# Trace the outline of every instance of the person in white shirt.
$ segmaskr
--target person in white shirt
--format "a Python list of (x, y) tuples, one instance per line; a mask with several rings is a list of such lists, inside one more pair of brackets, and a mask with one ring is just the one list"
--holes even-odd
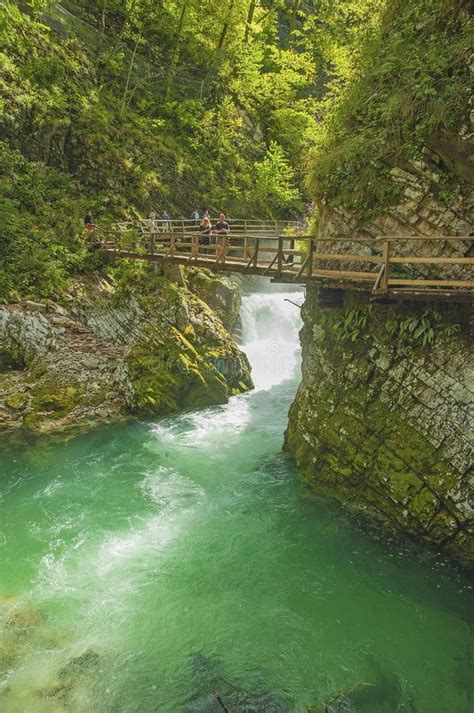
[(149, 218), (147, 222), (147, 228), (150, 233), (154, 233), (157, 232), (158, 222), (157, 224), (156, 213), (153, 211), (149, 214)]

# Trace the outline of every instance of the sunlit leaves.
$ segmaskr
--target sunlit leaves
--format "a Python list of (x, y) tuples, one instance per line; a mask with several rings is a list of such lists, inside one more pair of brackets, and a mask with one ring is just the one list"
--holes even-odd
[(258, 200), (263, 209), (271, 213), (272, 209), (285, 208), (298, 208), (300, 203), (300, 196), (295, 184), (294, 174), (285, 156), (282, 148), (276, 143), (272, 142), (262, 161), (254, 164), (255, 179), (255, 192)]

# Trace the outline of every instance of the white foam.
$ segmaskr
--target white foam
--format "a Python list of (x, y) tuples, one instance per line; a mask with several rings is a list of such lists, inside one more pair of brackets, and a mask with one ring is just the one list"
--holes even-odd
[(150, 554), (156, 555), (163, 551), (170, 542), (179, 536), (183, 526), (183, 518), (179, 516), (163, 517), (158, 515), (145, 521), (142, 527), (136, 528), (127, 533), (111, 536), (101, 545), (96, 557), (94, 565), (97, 576), (103, 577), (111, 572), (131, 563), (135, 563), (138, 559), (147, 559)]
[(32, 496), (34, 500), (40, 500), (44, 498), (50, 497), (52, 495), (57, 491), (63, 487), (64, 483), (59, 479), (54, 480), (45, 487), (39, 490)]
[(174, 469), (164, 466), (159, 466), (157, 469), (147, 474), (140, 485), (142, 492), (162, 509), (169, 508), (181, 508), (185, 505), (194, 504), (204, 496), (204, 492), (202, 488), (190, 479), (185, 477)]

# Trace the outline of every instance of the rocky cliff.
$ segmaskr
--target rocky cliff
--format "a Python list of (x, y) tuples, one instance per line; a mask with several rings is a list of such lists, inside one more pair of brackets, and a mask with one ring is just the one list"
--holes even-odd
[[(0, 306), (0, 433), (19, 431), (34, 434), (74, 432), (135, 415), (143, 416), (160, 415), (225, 402), (228, 397), (252, 387), (249, 365), (217, 315), (197, 293), (184, 285), (179, 286), (165, 275), (154, 275), (147, 286), (122, 295), (110, 280), (96, 279), (80, 282), (60, 303), (49, 301), (42, 303), (29, 302)], [(231, 323), (233, 310), (225, 310), (225, 299), (229, 299), (230, 285), (222, 285), (221, 315)], [(212, 298), (218, 300), (219, 288), (213, 285)], [(235, 304), (239, 299), (236, 294), (230, 304)]]
[[(390, 168), (388, 180), (395, 197), (391, 203), (381, 207), (377, 215), (369, 220), (363, 220), (348, 206), (330, 206), (322, 201), (319, 210), (319, 237), (331, 239), (329, 243), (320, 243), (321, 251), (372, 255), (370, 240), (386, 235), (401, 237), (392, 244), (392, 253), (400, 256), (465, 257), (472, 256), (472, 242), (461, 239), (471, 235), (474, 198), (473, 188), (474, 178), (474, 111), (469, 118), (455, 137), (460, 154), (446, 155), (447, 148), (438, 143), (436, 151), (426, 145), (416, 159)], [(404, 275), (412, 274), (414, 278), (427, 277), (436, 278), (469, 279), (473, 269), (469, 266), (436, 266), (419, 264), (415, 266), (404, 266)], [(359, 263), (344, 263), (345, 269), (374, 269), (371, 264)], [(436, 236), (459, 236), (459, 240), (436, 240)], [(403, 236), (419, 236), (427, 239), (414, 241), (408, 240)], [(327, 266), (340, 269), (340, 265), (328, 262)], [(353, 241), (367, 239), (367, 244)], [(367, 185), (366, 190), (370, 197), (371, 187)]]
[(422, 304), (372, 305), (361, 295), (345, 293), (339, 306), (321, 309), (318, 289), (310, 287), (303, 310), (304, 326), (301, 335), (303, 350), (303, 379), (291, 409), (286, 444), (300, 468), (307, 483), (373, 515), (389, 526), (409, 533), (451, 553), (465, 565), (474, 562), (473, 416), (474, 394), (474, 370), (469, 308), (449, 305), (435, 309)]
[[(461, 563), (470, 566), (474, 561), (473, 518), (473, 414), (472, 309), (462, 302), (403, 302), (373, 305), (356, 284), (351, 292), (309, 288), (303, 312), (303, 379), (290, 413), (286, 444), (310, 485), (372, 514), (388, 526), (413, 535), (453, 554)], [(472, 242), (462, 238), (471, 235), (474, 173), (474, 121), (472, 90), (473, 60), (470, 39), (470, 15), (468, 2), (413, 0), (412, 4), (391, 0), (386, 5), (380, 26), (362, 55), (359, 73), (345, 92), (315, 156), (312, 179), (318, 237), (332, 242), (317, 244), (322, 252), (341, 252), (371, 255), (380, 251), (372, 238), (387, 235), (400, 237), (390, 247), (398, 256), (472, 256)], [(441, 278), (472, 279), (472, 266), (424, 264), (392, 266), (391, 276)], [(344, 269), (373, 270), (373, 264), (357, 262), (344, 263)], [(460, 239), (445, 241), (440, 236), (452, 236)]]

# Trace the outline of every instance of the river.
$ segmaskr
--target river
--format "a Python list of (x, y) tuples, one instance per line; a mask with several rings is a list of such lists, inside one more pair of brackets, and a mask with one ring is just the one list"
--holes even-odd
[(44, 443), (0, 456), (1, 521), (0, 526), (0, 710), (5, 713), (217, 713), (221, 709), (211, 693), (216, 690), (233, 713), (303, 713), (321, 710), (323, 705), (348, 713), (473, 713), (471, 591), (444, 562), (411, 546), (369, 536), (338, 504), (310, 496), (299, 482), (293, 466), (281, 457), (281, 447), (288, 409), (299, 381), (299, 309), (284, 299), (302, 302), (302, 294), (270, 293), (245, 296), (242, 310), (244, 349), (252, 362), (256, 389), (223, 405), (157, 422), (120, 425), (81, 436), (65, 444)]

